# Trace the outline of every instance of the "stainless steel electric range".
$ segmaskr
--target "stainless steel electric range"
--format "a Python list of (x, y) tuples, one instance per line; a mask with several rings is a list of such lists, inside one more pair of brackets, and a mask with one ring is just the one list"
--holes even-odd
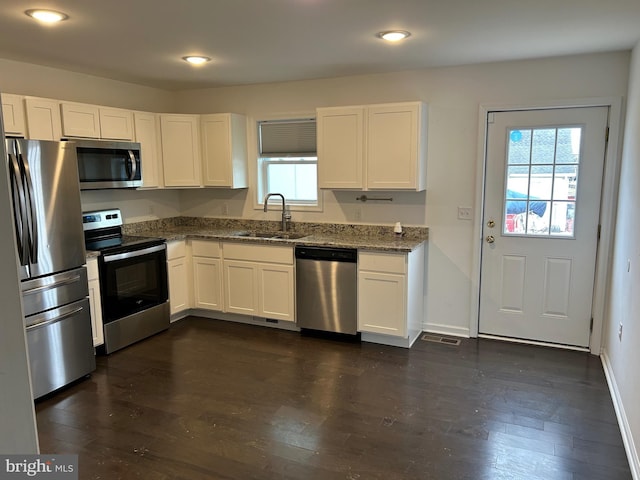
[(100, 251), (98, 261), (105, 344), (98, 351), (108, 354), (168, 328), (170, 321), (170, 311), (168, 299), (167, 267), (166, 260), (166, 244), (165, 239), (123, 235), (122, 230), (122, 215), (119, 209), (83, 212), (83, 224), (87, 251)]

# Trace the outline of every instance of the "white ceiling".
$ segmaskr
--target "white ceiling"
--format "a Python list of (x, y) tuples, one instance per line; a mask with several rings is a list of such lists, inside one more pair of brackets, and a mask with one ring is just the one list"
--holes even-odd
[[(2, 0), (0, 8), (0, 57), (61, 68), (171, 90), (332, 77), (484, 62), (631, 49), (640, 39), (640, 0), (180, 0), (33, 0)], [(69, 14), (69, 20), (52, 27), (43, 27), (25, 15), (24, 10), (35, 7), (55, 9)], [(413, 33), (403, 44), (388, 45), (374, 36), (378, 31), (403, 28)], [(196, 69), (179, 59), (188, 53), (212, 56), (213, 62)]]

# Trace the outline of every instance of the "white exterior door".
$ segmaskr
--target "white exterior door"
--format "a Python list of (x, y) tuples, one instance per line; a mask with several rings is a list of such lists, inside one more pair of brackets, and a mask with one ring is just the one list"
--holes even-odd
[(583, 347), (589, 346), (593, 290), (597, 249), (599, 216), (608, 116), (608, 107), (593, 107), (488, 113), (488, 117), (480, 297), (479, 333), (483, 334)]

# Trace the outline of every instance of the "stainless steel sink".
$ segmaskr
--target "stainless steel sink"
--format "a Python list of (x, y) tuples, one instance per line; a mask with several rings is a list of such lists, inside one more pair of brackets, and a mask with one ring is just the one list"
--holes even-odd
[(305, 234), (289, 232), (266, 232), (246, 231), (233, 233), (233, 236), (242, 237), (264, 238), (273, 239), (285, 239), (292, 240), (302, 238), (308, 235)]

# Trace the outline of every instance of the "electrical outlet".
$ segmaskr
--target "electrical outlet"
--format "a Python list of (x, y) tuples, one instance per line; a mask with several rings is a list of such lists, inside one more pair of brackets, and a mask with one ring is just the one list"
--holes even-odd
[(622, 338), (623, 326), (622, 321), (619, 325), (618, 334), (619, 339), (621, 342)]
[(356, 206), (354, 210), (354, 221), (358, 222), (362, 220), (362, 210), (360, 206)]
[(472, 218), (472, 207), (460, 207), (459, 205), (458, 210), (458, 219), (463, 220), (471, 220)]
[(222, 205), (222, 215), (227, 216), (229, 215), (229, 207), (227, 202), (224, 202)]

